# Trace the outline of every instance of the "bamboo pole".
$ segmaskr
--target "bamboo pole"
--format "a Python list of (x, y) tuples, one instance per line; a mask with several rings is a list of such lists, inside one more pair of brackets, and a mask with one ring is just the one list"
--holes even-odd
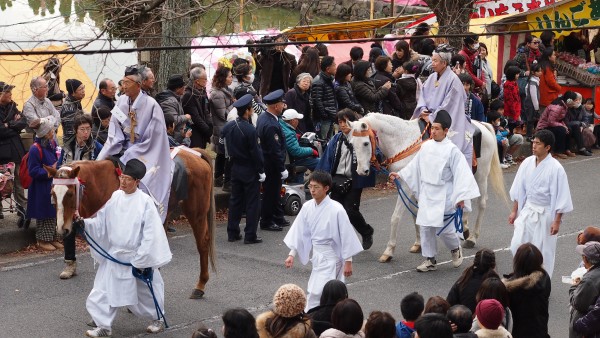
[(239, 30), (241, 34), (244, 30), (243, 27), (243, 23), (244, 5), (244, 0), (240, 0), (240, 13), (239, 18), (240, 22), (240, 26)]

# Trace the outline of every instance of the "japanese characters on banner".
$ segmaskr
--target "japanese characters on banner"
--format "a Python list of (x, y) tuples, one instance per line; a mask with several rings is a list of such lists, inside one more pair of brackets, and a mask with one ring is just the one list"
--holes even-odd
[(570, 34), (571, 31), (565, 31), (564, 29), (574, 28), (597, 25), (600, 21), (600, 0), (578, 0), (573, 1), (565, 1), (564, 4), (559, 4), (547, 10), (540, 11), (533, 14), (527, 15), (527, 21), (536, 29), (553, 29), (557, 37)]
[(482, 18), (505, 15), (516, 13), (523, 13), (553, 4), (559, 0), (484, 0), (476, 2), (475, 9), (470, 18)]

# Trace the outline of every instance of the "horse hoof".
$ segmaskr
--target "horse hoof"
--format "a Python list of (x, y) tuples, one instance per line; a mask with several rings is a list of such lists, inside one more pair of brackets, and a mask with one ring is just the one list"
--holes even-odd
[(412, 244), (414, 245), (410, 248), (409, 252), (412, 253), (420, 253), (421, 251), (421, 245), (416, 244)]
[(463, 234), (463, 238), (468, 239), (470, 236), (470, 232), (467, 228), (467, 230), (464, 230)]
[(203, 298), (203, 297), (205, 293), (203, 290), (195, 289), (194, 290), (190, 296), (189, 298), (192, 299), (199, 299)]
[(379, 262), (382, 263), (387, 263), (391, 261), (393, 257), (392, 256), (384, 255), (386, 254), (382, 255), (379, 259)]
[(475, 242), (473, 240), (467, 239), (463, 242), (462, 247), (465, 248), (469, 249), (474, 248), (475, 244)]

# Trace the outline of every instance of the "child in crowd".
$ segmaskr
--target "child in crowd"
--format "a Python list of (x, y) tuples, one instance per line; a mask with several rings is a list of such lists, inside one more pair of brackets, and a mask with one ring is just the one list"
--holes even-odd
[[(176, 141), (175, 136), (175, 118), (171, 115), (167, 114), (163, 117), (165, 117), (165, 121), (169, 143), (169, 147), (176, 147), (182, 145)], [(184, 137), (181, 143), (189, 148), (191, 141), (190, 136), (191, 138), (192, 133), (191, 129), (187, 129), (184, 133), (183, 129), (181, 132), (184, 136)]]
[(396, 326), (396, 334), (398, 338), (411, 338), (412, 334), (415, 330), (414, 329), (415, 322), (420, 316), (424, 309), (424, 297), (416, 292), (412, 292), (414, 293), (409, 294), (403, 298), (400, 305), (401, 307), (401, 312), (404, 320), (399, 322)]
[(504, 116), (508, 118), (509, 128), (511, 130), (518, 125), (521, 120), (521, 99), (517, 82), (519, 76), (520, 70), (517, 66), (512, 66), (507, 68), (505, 73), (506, 77), (506, 81), (504, 84)]
[(466, 73), (462, 73), (458, 76), (461, 81), (468, 98), (465, 103), (465, 114), (473, 120), (481, 121), (482, 122), (486, 122), (486, 118), (484, 114), (484, 107), (479, 97), (470, 91), (474, 85), (474, 82), (470, 74)]
[(526, 88), (526, 95), (522, 103), (522, 115), (526, 123), (526, 136), (528, 140), (532, 141), (532, 136), (540, 116), (539, 105), (540, 96), (539, 85), (540, 77), (543, 73), (539, 64), (536, 63), (531, 66)]
[(488, 118), (493, 127), (495, 131), (498, 145), (498, 150), (501, 168), (505, 169), (511, 166), (505, 162), (505, 158), (504, 156), (507, 152), (509, 148), (509, 142), (507, 137), (509, 133), (505, 128), (506, 126), (506, 120), (502, 118), (502, 117), (498, 111), (492, 111), (488, 114)]
[(490, 110), (492, 111), (488, 114), (488, 121), (492, 122), (490, 116), (493, 111), (498, 112), (502, 118), (501, 122), (501, 126), (508, 132), (507, 138), (509, 143), (509, 147), (504, 156), (500, 156), (500, 161), (509, 164), (514, 164), (513, 156), (520, 148), (524, 141), (523, 135), (518, 134), (514, 134), (509, 121), (505, 118), (503, 116), (506, 116), (504, 112), (504, 107), (505, 105), (503, 101), (498, 100), (492, 102)]
[(411, 118), (414, 111), (417, 105), (417, 100), (423, 85), (419, 78), (420, 68), (420, 63), (417, 61), (407, 61), (400, 67), (402, 70), (401, 77), (396, 82), (396, 93), (402, 104), (400, 108), (400, 117), (407, 120)]
[(600, 124), (596, 124), (595, 121), (596, 119), (600, 119), (600, 117), (595, 111), (595, 104), (593, 98), (588, 98), (584, 100), (584, 111), (587, 115), (589, 119), (589, 124), (594, 125), (593, 130), (594, 135), (596, 138), (596, 143), (591, 147), (594, 149), (600, 149)]

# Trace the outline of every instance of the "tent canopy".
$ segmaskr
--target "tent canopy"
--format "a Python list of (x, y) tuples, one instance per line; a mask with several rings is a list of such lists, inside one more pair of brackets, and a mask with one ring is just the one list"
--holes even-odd
[[(31, 79), (42, 74), (44, 66), (51, 55), (11, 56), (0, 56), (0, 80), (15, 86), (12, 92), (13, 99), (19, 106), (21, 110), (25, 101), (32, 95), (30, 87)], [(59, 58), (62, 65), (62, 69), (60, 73), (60, 88), (66, 92), (66, 79), (79, 79), (86, 87), (86, 97), (81, 101), (85, 112), (90, 112), (93, 104), (94, 98), (95, 86), (77, 60), (73, 55), (58, 55), (53, 57)], [(49, 46), (31, 49), (31, 51), (54, 51), (67, 50), (69, 46), (65, 45), (58, 46), (53, 45)], [(22, 51), (27, 53), (27, 50)]]
[(318, 41), (337, 40), (358, 39), (371, 37), (373, 31), (379, 29), (401, 22), (412, 22), (432, 13), (423, 13), (421, 14), (416, 14), (369, 20), (364, 20), (315, 25), (294, 27), (283, 30), (282, 33), (286, 34), (290, 41)]

